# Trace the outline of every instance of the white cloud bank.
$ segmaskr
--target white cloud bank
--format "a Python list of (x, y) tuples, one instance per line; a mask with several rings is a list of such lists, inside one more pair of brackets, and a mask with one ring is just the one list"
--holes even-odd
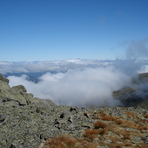
[(70, 70), (65, 73), (59, 73), (55, 74), (47, 73), (43, 75), (40, 77), (40, 81), (38, 83), (34, 83), (30, 81), (27, 80), (27, 76), (24, 75), (20, 77), (14, 76), (9, 76), (8, 79), (10, 80), (10, 84), (11, 86), (15, 85), (22, 84), (27, 88), (28, 92), (32, 93), (36, 96), (45, 99), (50, 99), (56, 103), (57, 104), (58, 104), (83, 107), (94, 105), (99, 106), (115, 106), (118, 102), (112, 98), (112, 92), (122, 87), (128, 83), (130, 77), (127, 75), (117, 70), (113, 67), (102, 67), (98, 68), (88, 68), (81, 70)]
[[(10, 81), (10, 86), (20, 85), (20, 84), (24, 85), (29, 93), (33, 93), (37, 97), (45, 99), (50, 99), (57, 104), (83, 107), (88, 107), (93, 105), (98, 106), (116, 106), (119, 102), (112, 98), (112, 92), (121, 88), (127, 85), (130, 81), (131, 77), (138, 73), (141, 70), (146, 70), (147, 66), (146, 63), (141, 65), (141, 62), (130, 60), (132, 61), (122, 60), (118, 60), (110, 62), (106, 61), (102, 62), (98, 62), (95, 66), (90, 59), (90, 62), (83, 64), (83, 60), (78, 63), (68, 63), (63, 65), (57, 69), (55, 69), (55, 72), (47, 72), (43, 74), (38, 78), (37, 84), (29, 80), (27, 75), (17, 76), (12, 75), (7, 77)], [(38, 68), (43, 65), (44, 61), (41, 65), (36, 64), (35, 68), (32, 65), (32, 69)], [(53, 62), (49, 68), (56, 63)]]

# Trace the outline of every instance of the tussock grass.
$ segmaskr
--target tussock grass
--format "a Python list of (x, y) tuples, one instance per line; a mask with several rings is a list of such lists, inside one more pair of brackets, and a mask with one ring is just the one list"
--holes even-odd
[(97, 144), (94, 142), (89, 142), (84, 139), (76, 139), (68, 135), (59, 135), (61, 136), (51, 138), (47, 140), (45, 144), (42, 148), (97, 148)]
[(76, 139), (71, 137), (67, 135), (62, 135), (58, 137), (54, 137), (49, 139), (48, 140), (45, 145), (46, 146), (41, 147), (44, 148), (66, 148), (66, 145), (70, 145), (68, 146), (71, 147), (75, 145), (77, 141)]
[(98, 121), (93, 124), (93, 125), (95, 129), (102, 128), (104, 128), (108, 126), (109, 125), (102, 121)]
[(121, 118), (122, 117), (115, 117), (111, 115), (107, 115), (107, 114), (102, 113), (98, 115), (101, 117), (98, 119), (109, 121), (114, 121)]
[(138, 126), (137, 129), (142, 130), (148, 130), (148, 126)]
[(91, 140), (91, 142), (94, 138), (98, 137), (99, 131), (99, 130), (92, 129), (88, 129), (84, 131), (83, 136), (86, 138)]
[(143, 114), (143, 117), (148, 118), (148, 114)]
[(127, 127), (135, 129), (137, 129), (138, 125), (132, 121), (124, 120), (115, 120), (116, 123), (123, 127)]
[(130, 112), (125, 112), (125, 114), (126, 114), (128, 118), (136, 118), (137, 116), (137, 114)]
[(101, 135), (102, 136), (107, 134), (108, 133), (108, 129), (99, 129), (99, 135)]

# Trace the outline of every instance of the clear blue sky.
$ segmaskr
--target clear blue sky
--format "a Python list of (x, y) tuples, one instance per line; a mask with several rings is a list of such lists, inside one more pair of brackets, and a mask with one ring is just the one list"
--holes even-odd
[(37, 61), (54, 60), (75, 59), (79, 58), (84, 59), (113, 59), (124, 52), (124, 48), (118, 45), (123, 42), (128, 42), (132, 40), (139, 40), (148, 38), (148, 0), (0, 0), (0, 61)]

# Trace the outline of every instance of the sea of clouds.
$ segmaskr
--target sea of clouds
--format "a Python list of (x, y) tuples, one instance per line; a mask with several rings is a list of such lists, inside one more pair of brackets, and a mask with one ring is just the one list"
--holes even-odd
[[(24, 62), (0, 62), (0, 73), (7, 76), (10, 81), (10, 86), (22, 85), (26, 86), (27, 92), (34, 94), (34, 96), (44, 99), (49, 99), (58, 105), (65, 105), (82, 107), (99, 106), (112, 106), (110, 107), (121, 105), (119, 101), (115, 100), (112, 95), (113, 91), (115, 91), (127, 86), (131, 85), (131, 79), (136, 76), (140, 73), (148, 72), (148, 60), (138, 60), (137, 55), (148, 56), (148, 48), (143, 45), (143, 41), (138, 41), (138, 43), (133, 41), (129, 45), (126, 53), (126, 57), (122, 59), (108, 60), (98, 60), (78, 59), (74, 60), (52, 61), (46, 61)], [(33, 81), (34, 78), (37, 81)]]

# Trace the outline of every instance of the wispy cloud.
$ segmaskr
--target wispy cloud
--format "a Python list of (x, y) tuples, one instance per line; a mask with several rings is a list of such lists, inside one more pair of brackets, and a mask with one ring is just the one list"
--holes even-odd
[(144, 40), (131, 41), (128, 46), (126, 52), (126, 56), (129, 60), (130, 59), (133, 58), (131, 59), (143, 58), (147, 58), (148, 56), (148, 39), (142, 39)]

